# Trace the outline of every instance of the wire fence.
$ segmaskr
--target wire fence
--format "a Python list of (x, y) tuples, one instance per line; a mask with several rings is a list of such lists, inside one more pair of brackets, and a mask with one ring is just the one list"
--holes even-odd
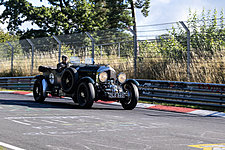
[[(225, 30), (223, 22), (224, 18), (220, 18), (218, 19), (212, 19), (181, 22), (176, 22), (161, 24), (154, 25), (144, 26), (139, 27), (138, 35), (139, 39), (139, 49), (140, 53), (137, 61), (138, 67), (137, 65), (138, 70), (139, 78), (153, 79), (156, 80), (189, 81), (196, 82), (219, 83), (225, 83), (224, 76), (224, 59), (225, 53), (224, 49), (225, 43)], [(140, 73), (144, 70), (149, 70), (144, 74)]]
[(95, 63), (99, 64), (110, 64), (114, 67), (129, 74), (132, 72), (133, 54), (133, 37), (132, 33), (128, 30), (122, 30), (112, 29), (112, 30), (93, 32), (78, 33), (69, 35), (63, 35), (31, 39), (26, 39), (22, 40), (3, 43), (0, 43), (0, 72), (3, 76), (12, 75), (33, 75), (38, 74), (38, 66), (43, 65), (56, 67), (57, 63), (59, 62), (62, 55), (66, 55), (70, 58), (72, 56), (76, 56), (80, 58), (83, 63), (86, 57), (93, 57), (92, 55), (94, 52)]
[[(125, 30), (111, 29), (111, 30), (91, 32), (79, 33), (68, 35), (61, 35), (57, 36), (32, 39), (28, 39), (12, 42), (0, 43), (0, 73), (12, 73), (18, 75), (34, 75), (39, 73), (37, 69), (39, 65), (56, 66), (60, 60), (60, 56), (64, 54), (70, 57), (75, 56), (80, 57), (83, 63), (86, 57), (94, 57), (96, 64), (109, 64), (119, 72), (126, 72), (129, 78), (142, 78), (156, 80), (190, 81), (195, 82), (225, 83), (224, 75), (225, 59), (224, 60), (225, 53), (224, 49), (225, 45), (225, 26), (223, 22), (223, 18), (218, 19), (209, 19), (193, 21), (164, 23), (160, 24), (139, 26), (136, 35), (131, 29)], [(137, 41), (134, 40), (137, 35)]]

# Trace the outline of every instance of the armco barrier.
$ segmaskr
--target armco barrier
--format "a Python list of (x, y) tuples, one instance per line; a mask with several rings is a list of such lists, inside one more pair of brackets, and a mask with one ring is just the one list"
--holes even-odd
[[(168, 81), (158, 80), (154, 80), (136, 79), (140, 84), (139, 88), (140, 96), (140, 100), (151, 101), (161, 102), (174, 103), (184, 104), (199, 105), (216, 106), (219, 107), (225, 107), (225, 84), (200, 83), (190, 82)], [(0, 88), (12, 89), (27, 90), (32, 90), (34, 81), (34, 76), (29, 76), (31, 77), (0, 77)]]
[(34, 78), (33, 76), (29, 76), (27, 77), (0, 77), (0, 88), (10, 89), (23, 90), (32, 90), (33, 88)]
[(225, 107), (225, 84), (200, 83), (190, 82), (169, 81), (157, 80), (148, 80), (138, 79), (136, 80), (140, 83), (139, 90), (140, 94), (140, 98), (141, 100), (152, 101), (162, 102), (177, 103), (184, 104), (199, 105), (214, 106), (221, 107)]

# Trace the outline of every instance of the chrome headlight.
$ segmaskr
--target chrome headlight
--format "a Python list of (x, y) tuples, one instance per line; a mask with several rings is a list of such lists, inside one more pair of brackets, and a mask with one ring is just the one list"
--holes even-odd
[(126, 80), (126, 74), (124, 73), (120, 73), (118, 76), (118, 80), (122, 85)]
[(106, 72), (102, 72), (98, 75), (100, 76), (98, 77), (100, 82), (106, 82), (108, 78), (108, 74)]

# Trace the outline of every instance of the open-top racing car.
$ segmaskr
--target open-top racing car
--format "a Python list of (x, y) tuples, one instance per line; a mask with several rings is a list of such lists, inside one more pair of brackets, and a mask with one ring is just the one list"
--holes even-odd
[(33, 89), (33, 95), (36, 102), (43, 102), (50, 93), (52, 96), (65, 97), (71, 97), (75, 103), (78, 103), (81, 108), (91, 108), (94, 101), (102, 100), (103, 101), (117, 101), (121, 103), (123, 108), (127, 110), (135, 109), (139, 98), (138, 86), (138, 82), (133, 79), (126, 79), (125, 73), (120, 73), (117, 75), (115, 70), (111, 66), (107, 65), (94, 64), (93, 59), (91, 63), (79, 63), (79, 59), (76, 57), (71, 57), (71, 62), (64, 70), (59, 70), (55, 68), (43, 66), (39, 66), (39, 71), (44, 74), (36, 76)]

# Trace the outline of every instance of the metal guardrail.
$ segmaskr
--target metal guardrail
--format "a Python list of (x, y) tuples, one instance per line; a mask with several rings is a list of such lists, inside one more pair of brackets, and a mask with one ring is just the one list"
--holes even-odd
[(141, 100), (152, 101), (160, 102), (175, 103), (181, 104), (200, 105), (212, 106), (221, 107), (225, 107), (225, 84), (202, 83), (188, 82), (169, 81), (157, 80), (146, 80), (138, 79), (136, 80), (140, 83), (139, 90), (140, 94), (140, 98)]
[[(139, 88), (140, 96), (140, 100), (151, 101), (161, 102), (174, 103), (182, 104), (199, 105), (213, 106), (220, 107), (224, 107), (225, 109), (225, 84), (202, 83), (188, 82), (170, 81), (156, 80), (152, 80), (136, 79), (140, 84)], [(25, 90), (32, 90), (34, 81), (34, 76), (29, 76), (31, 77), (0, 77), (0, 88), (12, 89)]]
[(10, 89), (23, 90), (31, 90), (33, 89), (34, 77), (32, 76), (28, 76), (26, 77), (0, 77), (0, 88)]

